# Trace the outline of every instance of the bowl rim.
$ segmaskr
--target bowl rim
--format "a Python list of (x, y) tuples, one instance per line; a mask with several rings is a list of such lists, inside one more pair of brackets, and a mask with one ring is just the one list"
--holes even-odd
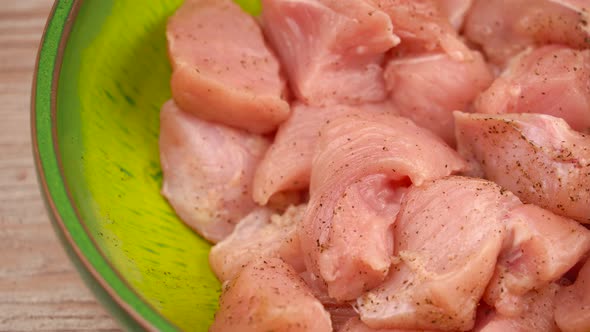
[(64, 177), (59, 150), (57, 131), (57, 106), (58, 86), (63, 58), (69, 37), (83, 0), (61, 0), (55, 1), (46, 23), (38, 51), (32, 84), (30, 105), (32, 146), (39, 186), (54, 229), (66, 251), (86, 284), (100, 301), (123, 326), (131, 330), (174, 331), (180, 330), (160, 314), (139, 295), (110, 263), (89, 232), (76, 208)]

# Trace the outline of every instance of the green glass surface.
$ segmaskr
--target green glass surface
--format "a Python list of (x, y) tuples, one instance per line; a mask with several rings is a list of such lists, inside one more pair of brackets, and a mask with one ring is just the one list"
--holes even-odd
[[(140, 327), (121, 307), (132, 311), (158, 330), (175, 330), (207, 331), (216, 309), (220, 286), (208, 266), (208, 244), (183, 224), (160, 194), (162, 175), (159, 163), (158, 146), (159, 111), (163, 102), (170, 98), (170, 66), (167, 59), (165, 33), (166, 21), (183, 0), (88, 0), (78, 3), (77, 15), (70, 15), (76, 1), (64, 0), (57, 2), (54, 14), (49, 22), (41, 51), (34, 95), (34, 140), (38, 147), (39, 177), (47, 188), (48, 208), (54, 208), (56, 225), (63, 223), (65, 229), (61, 236), (66, 244), (72, 238), (71, 255), (97, 294), (128, 329), (136, 330)], [(258, 0), (236, 1), (251, 13), (256, 14), (261, 9)], [(105, 287), (113, 290), (123, 302), (121, 306), (106, 296)], [(70, 33), (66, 34), (68, 17), (74, 20)], [(61, 63), (58, 55), (61, 42), (65, 47)], [(86, 268), (77, 255), (81, 255), (91, 266)], [(97, 284), (96, 278), (103, 279), (106, 286)], [(56, 97), (52, 106), (52, 92)]]

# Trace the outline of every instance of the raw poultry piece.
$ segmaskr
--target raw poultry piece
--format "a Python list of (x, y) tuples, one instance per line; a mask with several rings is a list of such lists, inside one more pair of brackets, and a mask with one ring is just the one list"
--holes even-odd
[(357, 304), (362, 322), (373, 328), (395, 328), (450, 331), (467, 331), (473, 328), (477, 306), (494, 272), (497, 259), (507, 232), (505, 222), (510, 210), (521, 203), (514, 195), (492, 182), (484, 180), (452, 176), (411, 187), (403, 200), (401, 208), (393, 228), (395, 262), (391, 267), (384, 283), (359, 298)]
[(541, 288), (528, 294), (520, 309), (521, 315), (509, 316), (503, 315), (484, 305), (479, 309), (477, 318), (478, 322), (473, 332), (560, 332), (555, 322), (553, 315), (553, 311), (556, 300), (556, 294), (559, 290), (560, 286), (554, 283)]
[(297, 102), (292, 108), (292, 113), (289, 119), (281, 125), (272, 144), (266, 153), (256, 172), (253, 185), (254, 200), (258, 203), (263, 205), (268, 203), (272, 196), (281, 193), (286, 193), (308, 188), (311, 174), (312, 161), (320, 134), (321, 128), (335, 119), (363, 113), (397, 113), (389, 103), (367, 104), (355, 106), (336, 105), (321, 107), (314, 107)]
[(401, 40), (401, 44), (392, 50), (393, 55), (405, 55), (420, 54), (429, 52), (442, 51), (446, 53), (452, 58), (458, 61), (467, 60), (471, 58), (471, 53), (469, 49), (463, 42), (449, 21), (448, 17), (438, 0), (363, 0), (372, 4), (378, 9), (388, 14), (393, 24), (393, 31)]
[(317, 154), (313, 162), (309, 204), (301, 225), (300, 236), (308, 270), (325, 282), (330, 296), (339, 300), (353, 300), (363, 292), (376, 286), (386, 277), (390, 265), (393, 242), (390, 230), (406, 187), (412, 183), (419, 185), (426, 181), (448, 175), (463, 170), (465, 165), (459, 155), (432, 133), (415, 125), (410, 120), (392, 115), (380, 115), (364, 114), (332, 120), (322, 131)]
[(472, 41), (482, 46), (483, 50), (492, 62), (498, 64), (504, 64), (512, 57), (531, 46), (549, 44), (561, 44), (580, 49), (588, 48), (589, 44), (590, 30), (588, 23), (590, 16), (590, 3), (586, 0), (475, 0), (467, 17), (464, 27), (465, 36)]
[(515, 317), (523, 314), (522, 310), (527, 308), (524, 304), (531, 293), (543, 288), (549, 284), (558, 280), (579, 261), (590, 249), (590, 231), (576, 221), (556, 215), (535, 205), (523, 205), (513, 209), (510, 213), (507, 221), (508, 235), (495, 268), (495, 272), (484, 295), (484, 300), (495, 308), (497, 312), (508, 317)]
[(390, 101), (400, 114), (411, 119), (417, 124), (434, 132), (450, 145), (455, 144), (453, 111), (470, 111), (473, 102), (480, 93), (489, 87), (493, 80), (493, 75), (479, 52), (471, 52), (470, 60), (459, 61), (454, 59), (445, 53), (428, 54), (398, 58), (394, 58), (387, 64), (385, 72), (386, 85), (390, 95)]
[(297, 226), (300, 221), (305, 210), (305, 205), (294, 207), (290, 207), (281, 215), (267, 208), (259, 208), (255, 210), (239, 222), (232, 234), (222, 241), (213, 246), (209, 255), (209, 260), (211, 268), (221, 282), (230, 280), (236, 276), (245, 265), (259, 258), (267, 258), (276, 257), (280, 258), (299, 272), (305, 271), (302, 253), (297, 232)]
[(297, 274), (294, 269), (278, 258), (269, 258), (255, 261), (249, 264), (240, 272), (236, 278), (224, 285), (220, 301), (220, 309), (216, 314), (214, 322), (209, 331), (216, 332), (236, 331), (243, 332), (277, 331), (286, 332), (332, 332), (330, 316), (319, 301), (314, 297), (309, 288)]
[[(331, 220), (320, 219), (311, 222), (318, 223), (331, 223), (328, 241), (316, 240), (316, 247), (320, 242), (320, 252), (317, 263), (320, 276), (327, 284), (329, 296), (341, 301), (354, 299), (364, 291), (373, 287), (382, 280), (390, 265), (392, 249), (391, 226), (398, 212), (401, 199), (405, 193), (407, 184), (392, 181), (382, 174), (374, 174), (357, 181), (346, 188), (333, 207)], [(308, 249), (303, 252), (309, 252), (315, 249)]]
[(386, 14), (374, 8), (364, 1), (354, 0), (263, 0), (262, 16), (264, 29), (268, 38), (279, 56), (289, 77), (291, 86), (296, 96), (305, 103), (317, 106), (339, 104), (358, 104), (383, 101), (386, 96), (382, 74), (381, 64), (387, 51), (399, 43), (399, 38), (393, 34), (391, 22)]
[(501, 115), (469, 114), (455, 112), (458, 151), (472, 163), (475, 175), (484, 176), (511, 191), (526, 203), (536, 204), (557, 214), (578, 220), (583, 223), (590, 223), (590, 137), (572, 130), (564, 120), (547, 115), (537, 114), (505, 114)]
[(162, 192), (183, 221), (208, 240), (215, 243), (223, 239), (231, 233), (236, 223), (253, 210), (257, 206), (252, 199), (251, 185), (255, 170), (269, 145), (268, 140), (258, 135), (202, 120), (179, 109), (172, 101), (168, 101), (162, 108), (160, 116), (160, 137), (159, 141), (160, 157), (163, 174), (163, 183)]
[(281, 75), (278, 61), (266, 44), (260, 28), (254, 18), (246, 13), (232, 0), (186, 0), (170, 20), (167, 27), (168, 48), (173, 70), (171, 85), (173, 98), (182, 110), (196, 115), (203, 119), (245, 129), (255, 133), (271, 132), (289, 116), (289, 104), (285, 101), (286, 85)]
[(475, 104), (475, 112), (492, 114), (513, 113), (540, 113), (562, 118), (575, 130), (585, 132), (590, 131), (590, 65), (590, 50), (579, 51), (562, 46), (551, 45), (525, 51), (513, 59), (506, 70), (496, 79), (490, 88), (480, 95)]
[(583, 332), (590, 331), (590, 260), (586, 260), (586, 262), (579, 272), (573, 285), (567, 287), (563, 287), (558, 293), (555, 302), (555, 319), (562, 332)]

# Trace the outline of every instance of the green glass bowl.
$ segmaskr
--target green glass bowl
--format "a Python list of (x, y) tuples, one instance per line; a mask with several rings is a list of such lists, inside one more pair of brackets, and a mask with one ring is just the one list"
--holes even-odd
[[(208, 244), (183, 224), (160, 194), (162, 176), (158, 151), (159, 111), (163, 102), (170, 98), (169, 78), (171, 73), (166, 51), (165, 28), (167, 19), (183, 0), (60, 0), (55, 2), (40, 49), (32, 96), (32, 119), (33, 141), (39, 180), (55, 228), (70, 256), (87, 283), (101, 301), (127, 330), (174, 330), (207, 331), (216, 309), (220, 286), (208, 266)], [(260, 6), (257, 0), (239, 0), (240, 6), (255, 14)]]

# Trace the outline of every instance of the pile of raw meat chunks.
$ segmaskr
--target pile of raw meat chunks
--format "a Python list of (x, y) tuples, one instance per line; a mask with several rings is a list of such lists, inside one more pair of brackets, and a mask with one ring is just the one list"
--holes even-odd
[(213, 244), (209, 263), (224, 287), (211, 331), (364, 331), (539, 331), (590, 332), (590, 182), (590, 77), (590, 0), (262, 0), (262, 14), (252, 17), (231, 0), (187, 0), (169, 20), (167, 30), (168, 48), (173, 70), (171, 85), (173, 99), (162, 107), (160, 149), (164, 178), (162, 192), (184, 222)]

